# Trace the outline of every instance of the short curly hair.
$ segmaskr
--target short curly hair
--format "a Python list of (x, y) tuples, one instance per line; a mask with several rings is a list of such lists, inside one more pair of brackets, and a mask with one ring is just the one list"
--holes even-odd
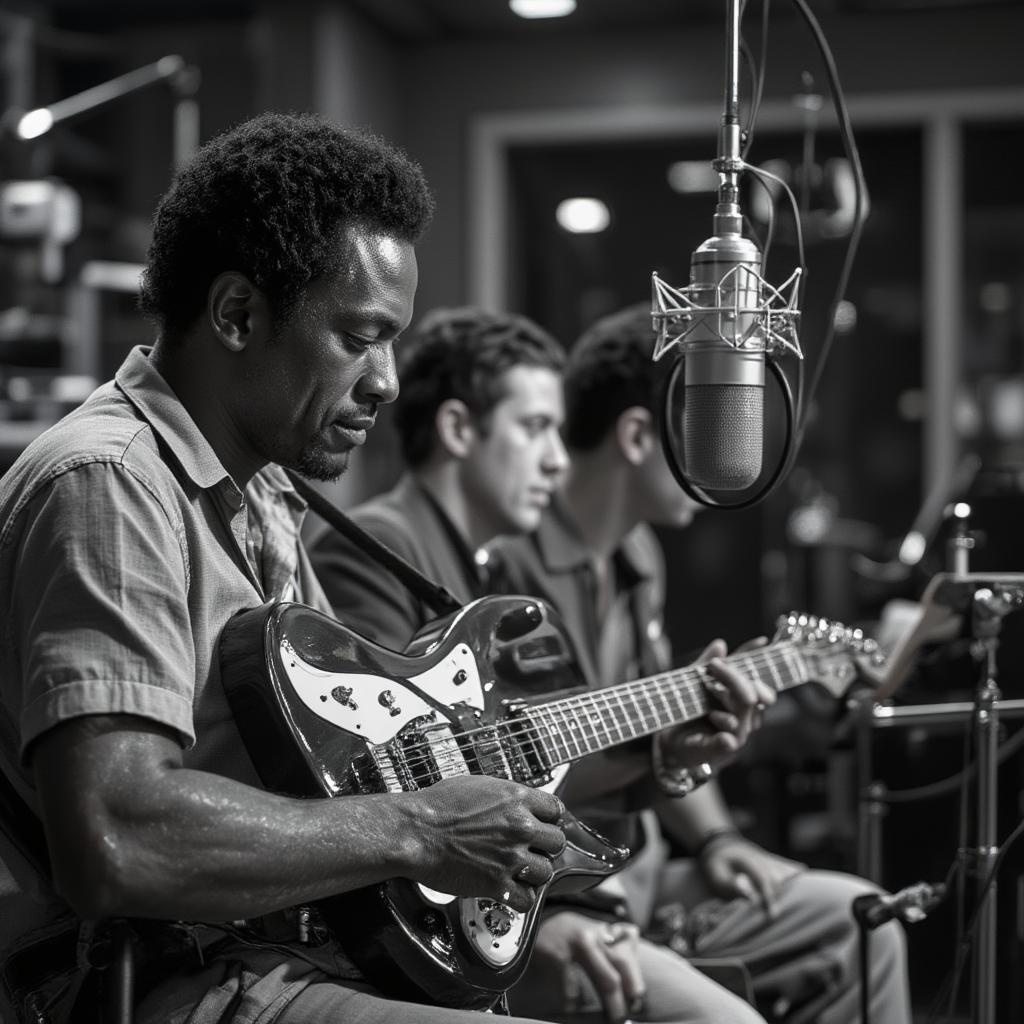
[(313, 114), (265, 113), (234, 127), (207, 143), (179, 173), (157, 208), (139, 305), (166, 335), (177, 338), (191, 327), (205, 306), (209, 287), (218, 274), (231, 270), (243, 273), (268, 296), (277, 322), (286, 321), (304, 287), (328, 268), (340, 223), (351, 222), (376, 227), (412, 243), (419, 240), (433, 213), (433, 199), (420, 167), (387, 141), (366, 132), (344, 128)]
[(578, 451), (591, 450), (601, 443), (623, 411), (634, 406), (649, 409), (659, 429), (661, 420), (660, 398), (673, 362), (669, 359), (652, 361), (655, 340), (650, 303), (639, 303), (597, 320), (581, 335), (570, 351), (564, 375), (566, 414), (563, 435), (568, 448)]
[(433, 451), (435, 436), (433, 421), (440, 404), (453, 398), (463, 401), (477, 420), (485, 424), (490, 413), (505, 395), (501, 376), (517, 366), (548, 368), (559, 374), (565, 362), (564, 349), (550, 334), (525, 316), (487, 311), (479, 307), (436, 308), (425, 315), (412, 335), (402, 341), (399, 356), (400, 395), (393, 414), (403, 457), (409, 466), (421, 465)]

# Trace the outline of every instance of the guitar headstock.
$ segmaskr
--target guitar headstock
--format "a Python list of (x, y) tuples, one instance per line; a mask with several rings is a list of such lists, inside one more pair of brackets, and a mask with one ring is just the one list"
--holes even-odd
[(792, 612), (778, 619), (775, 641), (789, 639), (797, 645), (801, 659), (805, 662), (809, 679), (819, 683), (837, 698), (842, 696), (860, 673), (869, 680), (876, 679), (886, 659), (875, 640), (865, 635), (861, 629), (847, 626), (840, 622), (799, 612)]

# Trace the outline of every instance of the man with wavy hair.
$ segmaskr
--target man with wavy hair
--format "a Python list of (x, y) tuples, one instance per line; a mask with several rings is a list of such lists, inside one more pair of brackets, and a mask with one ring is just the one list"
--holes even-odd
[[(399, 365), (401, 395), (393, 411), (406, 471), (395, 487), (350, 511), (352, 519), (465, 604), (504, 586), (490, 574), (484, 549), (499, 536), (525, 534), (538, 528), (569, 466), (560, 433), (564, 414), (561, 378), (564, 356), (561, 347), (535, 323), (522, 316), (469, 307), (432, 310), (404, 343)], [(526, 986), (561, 1020), (567, 993), (559, 974), (571, 960), (604, 995), (604, 1019), (617, 1023), (629, 1017), (680, 1024), (757, 1024), (761, 1019), (750, 1005), (695, 970), (680, 971), (676, 954), (639, 938), (638, 929), (626, 919), (620, 894), (604, 888), (590, 896), (550, 896), (529, 971), (540, 970)], [(564, 795), (631, 784), (645, 786), (652, 776), (652, 751), (656, 750), (684, 777), (698, 765), (734, 751), (748, 736), (757, 702), (774, 700), (771, 688), (754, 684), (720, 662), (710, 661), (709, 672), (726, 686), (724, 704), (699, 731), (670, 730), (608, 753), (590, 755), (572, 768)], [(315, 568), (340, 620), (391, 649), (403, 650), (416, 633), (435, 619), (435, 610), (404, 589), (365, 549), (330, 531), (320, 536), (311, 552)], [(515, 1010), (519, 987), (512, 993), (513, 1011), (548, 1017), (547, 1011)], [(715, 644), (708, 655), (724, 654), (724, 645)]]
[[(678, 485), (665, 458), (660, 439), (661, 393), (671, 361), (654, 362), (650, 307), (644, 303), (604, 317), (583, 333), (571, 350), (564, 375), (566, 413), (563, 436), (571, 458), (563, 488), (531, 536), (504, 539), (493, 554), (511, 590), (543, 598), (563, 615), (593, 686), (600, 687), (671, 669), (674, 663), (663, 621), (667, 569), (652, 525), (680, 529), (692, 521), (695, 505)], [(762, 848), (739, 831), (714, 780), (680, 800), (663, 794), (639, 817), (647, 840), (642, 851), (616, 879), (625, 887), (631, 919), (645, 932), (699, 960), (736, 959), (746, 967), (757, 1007), (771, 1019), (828, 1024), (855, 1024), (861, 1019), (859, 935), (850, 907), (855, 896), (878, 891), (863, 879), (837, 872), (813, 870)], [(890, 922), (872, 935), (869, 980), (871, 1021), (910, 1024), (904, 937), (899, 924)], [(556, 985), (529, 974), (512, 1001), (515, 1011), (564, 1019)], [(646, 972), (652, 989), (658, 972), (688, 969), (678, 961), (653, 963)], [(693, 856), (669, 860), (665, 833)]]

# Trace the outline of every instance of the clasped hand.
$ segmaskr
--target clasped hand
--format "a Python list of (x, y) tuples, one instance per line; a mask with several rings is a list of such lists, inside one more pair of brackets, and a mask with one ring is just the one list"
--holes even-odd
[(768, 916), (773, 916), (784, 882), (806, 869), (806, 865), (772, 853), (738, 834), (725, 834), (711, 845), (700, 858), (699, 863), (709, 886), (716, 895), (726, 899), (745, 898), (761, 905)]
[(622, 1024), (630, 1013), (638, 1013), (644, 999), (645, 985), (638, 960), (639, 930), (635, 924), (624, 922), (611, 923), (593, 919), (573, 911), (563, 911), (546, 918), (539, 929), (533, 956), (537, 965), (545, 974), (545, 983), (561, 991), (565, 1013), (582, 1010), (581, 972), (590, 981), (600, 1001), (608, 1024)]

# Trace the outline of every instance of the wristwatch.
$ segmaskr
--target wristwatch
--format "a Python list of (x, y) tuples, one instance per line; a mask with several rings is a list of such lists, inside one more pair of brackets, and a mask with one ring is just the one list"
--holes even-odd
[(653, 773), (658, 786), (665, 795), (672, 797), (684, 797), (709, 781), (714, 776), (712, 766), (706, 762), (690, 767), (670, 767), (665, 764), (659, 740), (655, 736), (651, 748)]

